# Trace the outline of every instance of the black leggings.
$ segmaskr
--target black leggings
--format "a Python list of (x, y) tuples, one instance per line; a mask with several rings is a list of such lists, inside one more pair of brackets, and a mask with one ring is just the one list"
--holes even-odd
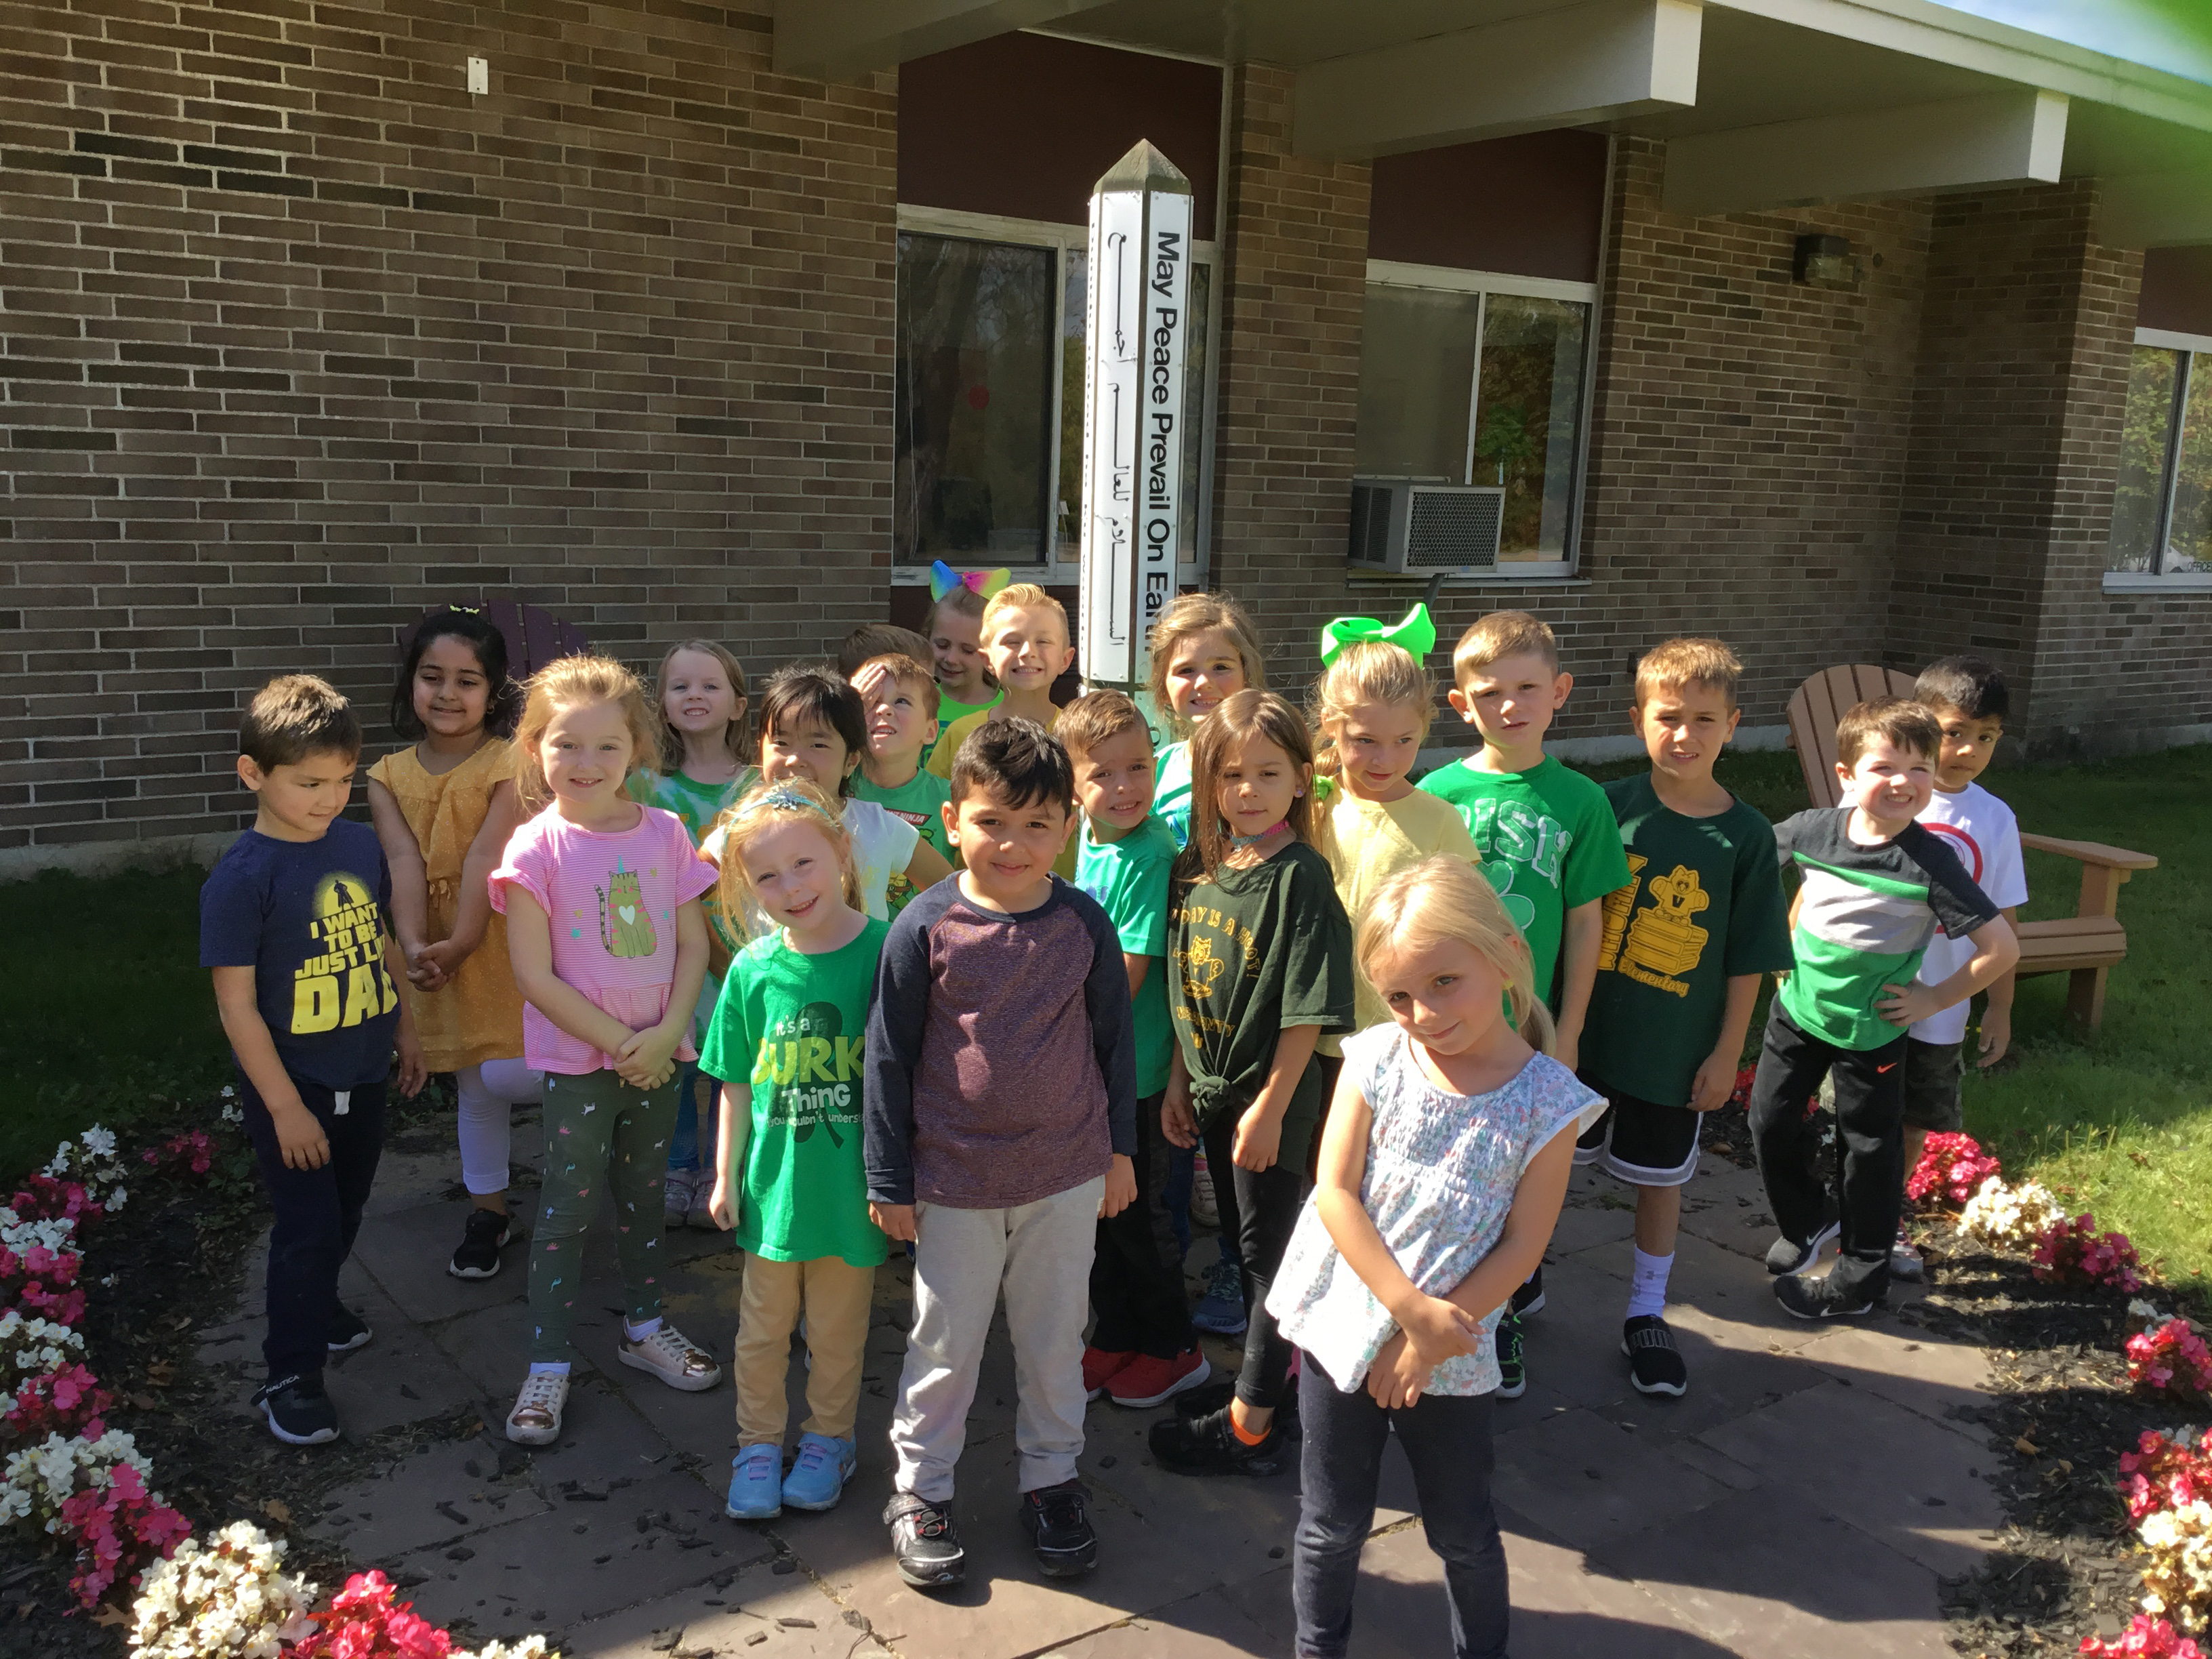
[(1311, 1119), (1285, 1124), (1274, 1164), (1257, 1174), (1236, 1165), (1232, 1156), (1239, 1112), (1224, 1109), (1203, 1132), (1203, 1144), (1214, 1189), (1224, 1252), (1241, 1261), (1247, 1325), (1244, 1358), (1236, 1384), (1237, 1395), (1249, 1406), (1273, 1409), (1285, 1403), (1291, 1350), (1263, 1304), (1296, 1223), (1304, 1194), (1306, 1158), (1314, 1127)]
[(1153, 1146), (1162, 1139), (1159, 1128), (1160, 1095), (1139, 1101), (1136, 1109), (1137, 1152), (1133, 1162), (1138, 1186), (1137, 1198), (1118, 1215), (1097, 1222), (1095, 1254), (1089, 1282), (1090, 1300), (1096, 1316), (1091, 1346), (1110, 1352), (1139, 1352), (1159, 1358), (1174, 1358), (1195, 1345), (1179, 1261), (1162, 1256), (1154, 1223), (1152, 1178)]

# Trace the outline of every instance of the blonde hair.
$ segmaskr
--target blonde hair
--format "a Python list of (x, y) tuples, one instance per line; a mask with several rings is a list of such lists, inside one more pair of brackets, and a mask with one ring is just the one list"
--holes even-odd
[(1101, 690), (1086, 693), (1060, 710), (1052, 730), (1073, 757), (1081, 757), (1127, 732), (1134, 730), (1146, 732), (1149, 745), (1150, 732), (1141, 710), (1133, 699), (1118, 690)]
[(1528, 612), (1507, 611), (1490, 613), (1466, 629), (1455, 647), (1452, 659), (1454, 685), (1463, 690), (1470, 675), (1509, 657), (1532, 653), (1543, 659), (1556, 675), (1560, 661), (1556, 636), (1548, 624)]
[(1064, 642), (1073, 642), (1070, 624), (1065, 607), (1040, 585), (1024, 582), (1010, 584), (990, 599), (984, 607), (980, 624), (986, 647), (994, 619), (1006, 611), (1017, 610), (1048, 611), (1059, 619)]
[(757, 897), (744, 868), (744, 849), (770, 830), (787, 823), (802, 823), (817, 830), (829, 842), (839, 862), (845, 902), (858, 911), (865, 908), (851, 838), (836, 804), (817, 786), (800, 779), (757, 786), (720, 815), (715, 824), (723, 836), (715, 896), (725, 915), (737, 917), (760, 913)]
[(1148, 690), (1153, 706), (1179, 738), (1189, 737), (1192, 725), (1174, 711), (1165, 691), (1171, 654), (1182, 641), (1206, 633), (1218, 631), (1227, 635), (1241, 660), (1247, 690), (1266, 690), (1267, 679), (1264, 659), (1252, 620), (1237, 601), (1224, 594), (1201, 592), (1182, 595), (1169, 603), (1152, 626), (1149, 645), (1151, 661)]
[(1664, 641), (1639, 657), (1634, 678), (1633, 706), (1639, 713), (1656, 695), (1694, 685), (1721, 691), (1729, 709), (1737, 708), (1737, 685), (1743, 669), (1740, 659), (1724, 642), (1711, 637), (1679, 637)]
[(609, 658), (581, 654), (558, 658), (531, 677), (526, 684), (526, 701), (513, 740), (520, 754), (516, 781), (518, 796), (531, 812), (543, 808), (553, 798), (539, 752), (544, 735), (559, 712), (599, 703), (614, 703), (622, 708), (634, 748), (625, 775), (647, 764), (659, 751), (659, 731), (638, 677), (627, 666)]
[(1529, 947), (1486, 878), (1474, 866), (1451, 855), (1437, 855), (1405, 868), (1387, 879), (1360, 909), (1354, 928), (1354, 955), (1358, 969), (1380, 996), (1387, 995), (1374, 967), (1381, 956), (1426, 949), (1449, 940), (1469, 945), (1504, 976), (1511, 1023), (1522, 1039), (1541, 1052), (1550, 1053), (1556, 1039), (1553, 1016), (1534, 985)]
[(1436, 687), (1425, 667), (1401, 646), (1378, 641), (1365, 641), (1345, 647), (1328, 665), (1309, 695), (1310, 714), (1317, 737), (1316, 766), (1320, 775), (1334, 778), (1342, 771), (1342, 762), (1329, 723), (1342, 720), (1361, 704), (1378, 703), (1417, 708), (1420, 717), (1420, 736), (1426, 738), (1434, 717)]
[(931, 629), (934, 629), (939, 614), (949, 606), (956, 614), (980, 622), (988, 605), (983, 596), (963, 582), (951, 590), (932, 605), (927, 618)]
[(857, 682), (862, 672), (877, 667), (887, 672), (897, 685), (915, 689), (924, 696), (927, 714), (933, 719), (939, 714), (943, 695), (925, 660), (903, 652), (888, 652), (871, 657), (856, 665), (846, 677), (858, 689)]
[[(1313, 758), (1311, 735), (1303, 717), (1287, 701), (1275, 693), (1248, 688), (1232, 695), (1199, 724), (1190, 742), (1191, 790), (1190, 838), (1177, 862), (1176, 873), (1188, 878), (1212, 875), (1222, 867), (1230, 848), (1228, 831), (1218, 805), (1219, 775), (1231, 748), (1242, 748), (1256, 737), (1275, 744), (1297, 765), (1310, 769)], [(1286, 820), (1296, 838), (1326, 853), (1326, 817), (1317, 811), (1316, 793), (1309, 779), (1293, 801)]]
[(661, 723), (656, 750), (662, 771), (672, 771), (680, 765), (684, 752), (682, 735), (668, 720), (665, 702), (673, 657), (686, 651), (714, 658), (727, 676), (738, 706), (736, 716), (726, 726), (725, 740), (733, 760), (742, 765), (750, 750), (746, 718), (750, 698), (746, 675), (736, 657), (720, 644), (700, 637), (680, 641), (665, 651), (654, 677), (652, 702)]

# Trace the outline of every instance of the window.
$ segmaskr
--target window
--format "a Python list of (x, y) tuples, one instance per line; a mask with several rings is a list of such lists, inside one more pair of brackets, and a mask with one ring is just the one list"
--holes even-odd
[(2133, 353), (2113, 505), (2107, 570), (2125, 586), (2137, 585), (2124, 579), (2185, 579), (2176, 586), (2212, 585), (2212, 340), (2141, 329)]
[(1358, 475), (1495, 488), (1503, 492), (1499, 562), (1521, 576), (1567, 573), (1573, 556), (1595, 287), (1586, 284), (1370, 261), (1364, 316), (1356, 465)]
[[(933, 562), (1042, 566), (1041, 580), (1072, 582), (1079, 556), (1087, 266), (1086, 228), (904, 208), (897, 242), (895, 436), (894, 565), (918, 572)], [(1207, 403), (1212, 246), (1195, 245), (1187, 339), (1184, 545), (1194, 562), (1206, 525), (1200, 504), (1210, 496)]]

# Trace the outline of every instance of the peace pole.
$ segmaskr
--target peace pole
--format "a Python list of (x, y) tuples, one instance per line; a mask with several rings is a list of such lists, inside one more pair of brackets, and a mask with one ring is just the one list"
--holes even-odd
[(1183, 385), (1192, 212), (1190, 181), (1148, 142), (1139, 141), (1095, 186), (1090, 207), (1081, 556), (1080, 663), (1086, 684), (1136, 691), (1147, 679), (1149, 625), (1172, 597), (1182, 548)]

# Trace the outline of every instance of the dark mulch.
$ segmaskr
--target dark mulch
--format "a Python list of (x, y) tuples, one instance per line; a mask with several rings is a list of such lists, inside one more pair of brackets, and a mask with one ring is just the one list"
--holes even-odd
[[(2085, 1637), (2115, 1638), (2139, 1608), (2140, 1565), (2128, 1555), (2133, 1532), (2116, 1486), (2118, 1459), (2146, 1430), (2173, 1428), (2187, 1416), (2179, 1403), (2145, 1397), (2128, 1387), (2123, 1346), (2132, 1332), (2125, 1296), (2115, 1291), (2039, 1283), (2026, 1260), (1959, 1245), (1948, 1215), (1930, 1212), (1916, 1229), (1930, 1259), (1931, 1291), (1911, 1316), (1935, 1334), (1983, 1345), (1990, 1352), (1992, 1399), (1977, 1410), (1994, 1448), (1990, 1473), (2008, 1520), (1981, 1569), (1944, 1585), (1952, 1644), (1962, 1654), (1976, 1656), (2073, 1653)], [(2143, 1293), (2162, 1306), (2172, 1304), (2164, 1286)]]
[[(330, 1491), (381, 1472), (398, 1458), (485, 1431), (474, 1409), (308, 1450), (283, 1447), (234, 1407), (241, 1385), (233, 1376), (202, 1366), (197, 1358), (200, 1328), (223, 1322), (235, 1304), (247, 1256), (269, 1220), (242, 1134), (225, 1127), (216, 1138), (224, 1152), (210, 1175), (141, 1181), (122, 1212), (94, 1224), (86, 1232), (87, 1364), (119, 1401), (108, 1424), (131, 1433), (155, 1468), (154, 1486), (204, 1534), (242, 1518), (289, 1542), (287, 1567), (331, 1590), (356, 1568), (339, 1552), (300, 1530), (321, 1513)], [(74, 1563), (60, 1547), (0, 1530), (0, 1653), (111, 1659), (127, 1651), (123, 1620), (110, 1612), (79, 1613), (68, 1583)], [(421, 1103), (396, 1105), (386, 1143), (404, 1150), (414, 1137), (450, 1138), (445, 1102), (428, 1091)], [(126, 1144), (134, 1147), (188, 1127), (220, 1127), (214, 1105), (173, 1108), (136, 1125)], [(120, 1587), (110, 1600), (127, 1607), (130, 1592)]]

